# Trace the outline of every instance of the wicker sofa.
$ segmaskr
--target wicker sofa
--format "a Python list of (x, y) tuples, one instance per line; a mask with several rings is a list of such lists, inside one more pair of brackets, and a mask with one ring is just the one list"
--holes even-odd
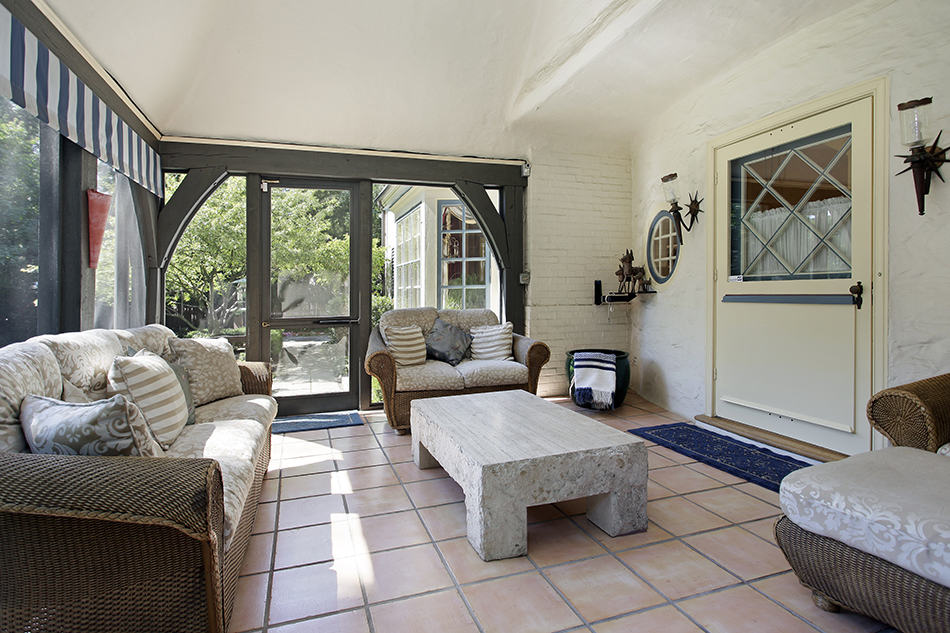
[(39, 337), (0, 349), (0, 538), (0, 631), (225, 631), (233, 605), (238, 576), (248, 545), (270, 453), (270, 425), (276, 413), (269, 369), (262, 363), (240, 363), (243, 394), (196, 407), (196, 423), (185, 427), (163, 457), (119, 457), (31, 454), (24, 444), (18, 417), (21, 400), (31, 393), (61, 399), (65, 378), (91, 396), (101, 396), (104, 376), (113, 358), (131, 348), (167, 354), (172, 331), (157, 324), (129, 330), (98, 330)]
[(414, 399), (519, 388), (536, 394), (541, 369), (550, 358), (550, 349), (546, 344), (518, 334), (513, 335), (513, 361), (473, 361), (468, 357), (455, 367), (439, 360), (427, 359), (424, 365), (398, 368), (387, 348), (382, 331), (389, 326), (419, 325), (425, 335), (439, 318), (468, 332), (475, 326), (498, 324), (498, 317), (489, 309), (443, 310), (427, 307), (392, 310), (382, 315), (379, 325), (372, 330), (364, 365), (366, 372), (377, 378), (382, 389), (384, 407), (389, 424), (399, 433), (406, 433), (410, 427), (410, 404)]
[[(867, 615), (907, 633), (930, 633), (950, 630), (950, 589), (947, 584), (950, 553), (945, 536), (949, 525), (946, 494), (950, 481), (950, 373), (886, 390), (873, 395), (866, 408), (871, 425), (898, 447), (867, 453), (791, 473), (782, 483), (781, 500), (785, 514), (775, 524), (776, 539), (801, 583), (812, 590), (815, 605), (830, 612), (845, 609)], [(826, 488), (824, 508), (804, 507), (820, 496), (822, 482)]]

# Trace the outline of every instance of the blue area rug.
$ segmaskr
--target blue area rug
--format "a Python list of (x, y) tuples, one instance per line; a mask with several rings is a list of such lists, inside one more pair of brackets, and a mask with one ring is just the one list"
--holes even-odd
[(272, 433), (282, 434), (292, 432), (325, 429), (340, 427), (361, 425), (364, 423), (357, 412), (334, 412), (332, 413), (320, 413), (281, 417), (277, 417), (271, 428)]
[(633, 429), (629, 432), (741, 478), (778, 492), (781, 480), (789, 473), (811, 464), (726, 436), (686, 423), (673, 423)]

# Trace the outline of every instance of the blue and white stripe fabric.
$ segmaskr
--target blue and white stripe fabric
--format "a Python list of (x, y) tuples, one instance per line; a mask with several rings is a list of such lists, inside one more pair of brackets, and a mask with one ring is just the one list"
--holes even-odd
[(17, 19), (4, 7), (0, 5), (0, 93), (35, 116), (40, 120), (158, 196), (163, 196), (162, 177), (159, 155), (93, 92)]
[(613, 409), (614, 394), (616, 383), (616, 355), (609, 353), (579, 351), (574, 353), (574, 372), (572, 384), (574, 391), (574, 398), (576, 403), (582, 406), (590, 406), (596, 409)]

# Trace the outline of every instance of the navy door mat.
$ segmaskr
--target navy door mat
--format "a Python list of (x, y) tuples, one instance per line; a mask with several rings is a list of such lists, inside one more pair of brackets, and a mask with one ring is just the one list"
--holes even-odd
[(280, 417), (276, 418), (271, 428), (272, 433), (280, 434), (298, 431), (303, 431), (362, 425), (363, 421), (356, 411), (344, 412), (319, 413)]
[(682, 422), (632, 429), (629, 432), (724, 471), (777, 492), (781, 481), (787, 474), (810, 464), (770, 450), (704, 429), (694, 425)]

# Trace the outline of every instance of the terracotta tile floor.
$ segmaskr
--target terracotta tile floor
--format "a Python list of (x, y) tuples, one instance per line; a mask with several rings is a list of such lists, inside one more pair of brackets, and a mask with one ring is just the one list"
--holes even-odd
[[(672, 633), (790, 632), (865, 633), (892, 631), (881, 624), (853, 614), (829, 614), (816, 609), (773, 542), (772, 525), (779, 512), (777, 494), (650, 443), (649, 529), (645, 533), (611, 538), (586, 520), (584, 500), (530, 508), (528, 557), (484, 563), (465, 540), (464, 494), (442, 469), (419, 471), (411, 461), (410, 437), (393, 434), (381, 412), (365, 413), (363, 426), (273, 436), (273, 457), (239, 587), (230, 628), (231, 633), (384, 633), (411, 632), (554, 633), (562, 631)], [(635, 396), (614, 413), (580, 412), (621, 430), (682, 419)], [(568, 399), (555, 400), (575, 409)]]

